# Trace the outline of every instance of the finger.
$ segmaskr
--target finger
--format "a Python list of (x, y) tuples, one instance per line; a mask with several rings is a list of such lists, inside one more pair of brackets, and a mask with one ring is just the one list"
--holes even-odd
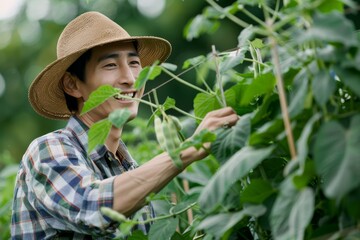
[(234, 126), (240, 118), (238, 115), (234, 114), (221, 118), (222, 125), (221, 126), (226, 128), (229, 127)]
[(226, 116), (232, 114), (236, 113), (235, 112), (231, 107), (225, 107), (220, 109), (214, 110), (212, 111), (207, 114), (207, 117), (221, 117)]

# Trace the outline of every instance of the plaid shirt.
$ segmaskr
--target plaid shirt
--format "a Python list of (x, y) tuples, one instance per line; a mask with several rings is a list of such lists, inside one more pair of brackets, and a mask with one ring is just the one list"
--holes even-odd
[[(92, 239), (92, 237), (109, 239), (119, 235), (118, 223), (112, 221), (101, 213), (99, 209), (103, 206), (113, 208), (113, 184), (115, 176), (137, 167), (137, 163), (131, 158), (122, 140), (118, 149), (118, 155), (121, 159), (121, 163), (103, 146), (99, 146), (88, 155), (86, 152), (88, 139), (87, 134), (88, 129), (77, 117), (71, 117), (66, 127), (43, 136), (33, 141), (24, 155), (18, 172), (14, 195), (11, 233), (13, 239)], [(139, 220), (144, 220), (149, 217), (154, 217), (153, 209), (150, 204), (139, 211), (143, 211)], [(140, 225), (136, 227), (146, 233), (150, 226)]]

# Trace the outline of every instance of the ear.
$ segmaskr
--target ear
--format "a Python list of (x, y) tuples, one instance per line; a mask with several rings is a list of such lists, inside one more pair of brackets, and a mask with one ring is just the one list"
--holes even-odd
[(76, 77), (67, 72), (66, 71), (61, 80), (63, 88), (63, 89), (67, 94), (76, 98), (78, 98), (82, 97), (82, 95), (79, 89), (78, 85), (78, 81), (77, 77)]

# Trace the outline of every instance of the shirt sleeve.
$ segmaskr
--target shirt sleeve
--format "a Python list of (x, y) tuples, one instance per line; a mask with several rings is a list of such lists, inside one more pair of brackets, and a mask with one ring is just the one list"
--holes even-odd
[(48, 224), (57, 229), (69, 230), (86, 234), (99, 235), (108, 234), (115, 231), (115, 223), (108, 218), (101, 214), (100, 207), (107, 207), (112, 208), (113, 204), (113, 187), (114, 177), (103, 180), (102, 181), (92, 168), (91, 160), (86, 159), (82, 153), (74, 147), (68, 139), (48, 138), (44, 140), (38, 140), (30, 147), (25, 165), (26, 171), (26, 185), (32, 193), (28, 196), (31, 204), (46, 219)]

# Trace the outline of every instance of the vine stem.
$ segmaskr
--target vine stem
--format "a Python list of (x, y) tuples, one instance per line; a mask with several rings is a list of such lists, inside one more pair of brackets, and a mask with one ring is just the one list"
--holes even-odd
[(185, 208), (177, 212), (172, 213), (168, 215), (165, 215), (153, 218), (148, 219), (144, 221), (133, 221), (133, 223), (138, 224), (144, 224), (149, 223), (155, 221), (156, 221), (173, 217), (175, 217), (175, 216), (180, 214), (188, 210), (189, 209), (190, 209), (198, 203), (196, 202), (193, 203), (189, 205)]
[[(157, 109), (158, 107), (157, 105), (145, 100), (138, 98), (134, 98), (124, 95), (119, 94), (120, 97), (121, 95), (121, 98), (137, 101), (145, 104)], [(194, 119), (197, 120), (202, 120), (202, 118), (197, 117), (174, 106), (172, 109), (173, 109), (184, 115)]]
[(225, 106), (226, 108), (226, 100), (223, 88), (222, 78), (220, 73), (218, 61), (218, 56), (214, 45), (212, 45), (212, 53), (214, 58), (216, 70), (216, 78), (221, 97), (221, 102), (224, 108)]
[(214, 1), (212, 0), (206, 0), (206, 2), (218, 11), (222, 13), (232, 21), (240, 26), (244, 28), (248, 27), (249, 25), (248, 23), (238, 18), (231, 14), (230, 14), (226, 11), (224, 11), (224, 9)]
[[(290, 120), (288, 110), (286, 97), (285, 92), (281, 70), (278, 50), (278, 46), (275, 38), (272, 34), (269, 37), (271, 49), (271, 54), (274, 64), (275, 77), (276, 77), (278, 92), (279, 90), (280, 104), (283, 117), (287, 139), (292, 160), (294, 160), (297, 156), (293, 135)], [(267, 21), (269, 29), (270, 30), (271, 30), (272, 26), (272, 21)]]
[(162, 72), (163, 71), (174, 79), (180, 82), (185, 85), (190, 87), (200, 92), (204, 93), (208, 95), (212, 95), (211, 94), (203, 89), (196, 86), (180, 78), (165, 68), (162, 68)]

